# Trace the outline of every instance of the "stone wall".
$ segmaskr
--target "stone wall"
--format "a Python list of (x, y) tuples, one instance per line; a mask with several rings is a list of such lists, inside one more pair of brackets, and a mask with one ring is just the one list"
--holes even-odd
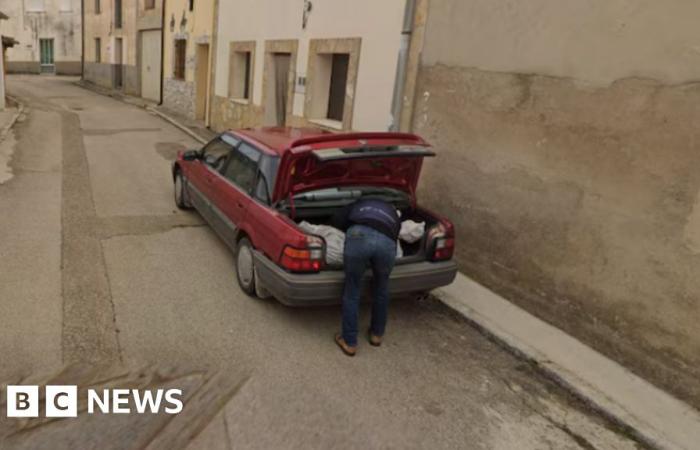
[[(84, 79), (89, 82), (105, 88), (113, 89), (116, 65), (107, 63), (95, 63), (86, 61)], [(140, 90), (138, 72), (136, 66), (122, 65), (122, 71), (123, 92), (130, 95), (140, 95)]]
[(81, 61), (57, 61), (55, 64), (55, 71), (57, 75), (80, 75), (82, 72), (82, 65)]
[[(575, 16), (555, 0), (539, 0), (515, 4), (500, 0), (435, 0), (431, 7), (414, 114), (414, 130), (435, 145), (439, 157), (426, 163), (419, 200), (455, 220), (457, 232), (457, 258), (463, 271), (526, 309), (579, 338), (695, 406), (700, 407), (700, 268), (700, 137), (696, 125), (700, 117), (700, 75), (695, 76), (683, 65), (648, 68), (659, 64), (648, 52), (661, 57), (698, 31), (681, 17), (682, 11), (671, 12), (665, 4), (641, 6), (631, 15), (614, 16), (609, 9), (620, 5), (596, 1)], [(673, 16), (662, 33), (640, 27), (658, 6)], [(626, 33), (639, 33), (665, 37), (642, 51)], [(608, 32), (607, 47), (595, 54), (578, 45)], [(618, 27), (611, 31), (595, 29), (604, 24)], [(552, 31), (540, 41), (542, 30)], [(578, 68), (580, 57), (589, 63)], [(470, 35), (475, 26), (481, 34)], [(458, 40), (466, 45), (450, 45)]]
[(37, 61), (6, 61), (6, 69), (7, 73), (24, 74), (39, 74), (41, 71), (41, 64)]
[(190, 119), (194, 119), (195, 113), (194, 107), (195, 97), (195, 88), (194, 83), (181, 80), (177, 80), (170, 78), (165, 78), (163, 88), (163, 104), (166, 108), (181, 114)]
[(264, 109), (259, 105), (237, 103), (228, 98), (219, 96), (214, 96), (212, 108), (212, 130), (221, 131), (231, 129), (260, 126), (263, 122)]
[(84, 79), (89, 82), (102, 87), (111, 89), (113, 86), (113, 64), (88, 62), (86, 60), (84, 70)]

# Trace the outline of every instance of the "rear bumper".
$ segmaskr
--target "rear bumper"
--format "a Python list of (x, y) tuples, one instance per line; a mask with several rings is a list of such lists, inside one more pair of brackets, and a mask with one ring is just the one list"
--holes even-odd
[[(310, 306), (340, 304), (342, 300), (342, 294), (344, 283), (344, 273), (340, 271), (329, 271), (313, 274), (299, 274), (289, 273), (275, 264), (260, 252), (254, 250), (254, 259), (258, 278), (269, 292), (282, 303), (289, 306)], [(427, 291), (450, 284), (455, 279), (457, 271), (456, 265), (452, 260), (443, 262), (423, 262), (399, 265), (394, 268), (391, 275), (389, 284), (390, 294), (394, 296), (416, 292)], [(372, 278), (371, 271), (365, 274), (365, 286), (368, 287)]]

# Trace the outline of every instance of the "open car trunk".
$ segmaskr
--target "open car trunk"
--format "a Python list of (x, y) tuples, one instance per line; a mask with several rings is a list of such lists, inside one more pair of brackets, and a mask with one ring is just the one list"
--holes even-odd
[[(326, 137), (320, 142), (298, 142), (280, 161), (279, 176), (272, 199), (279, 211), (286, 214), (298, 224), (305, 221), (313, 225), (331, 225), (334, 214), (347, 205), (361, 198), (376, 197), (393, 204), (401, 213), (401, 221), (426, 222), (425, 233), (418, 242), (410, 243), (399, 240), (403, 255), (395, 263), (402, 264), (426, 260), (426, 232), (439, 221), (417, 209), (415, 203), (415, 193), (424, 158), (435, 156), (427, 144), (417, 136), (398, 133), (366, 133), (355, 135)], [(342, 264), (330, 268), (342, 269)]]
[[(409, 220), (425, 223), (425, 232), (419, 241), (413, 243), (409, 243), (399, 239), (398, 245), (400, 245), (404, 255), (396, 260), (397, 265), (423, 261), (427, 259), (427, 251), (426, 249), (428, 230), (439, 222), (436, 219), (421, 211), (408, 206), (403, 207), (399, 207), (402, 222)], [(302, 222), (307, 222), (313, 225), (323, 225), (332, 226), (332, 219), (334, 214), (343, 207), (337, 207), (330, 206), (323, 208), (299, 208), (294, 211), (294, 221), (298, 224)], [(328, 270), (341, 270), (343, 265), (327, 265)]]

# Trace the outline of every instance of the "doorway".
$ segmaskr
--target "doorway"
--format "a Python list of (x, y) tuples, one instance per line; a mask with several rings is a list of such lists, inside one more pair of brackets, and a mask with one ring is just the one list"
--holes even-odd
[(54, 52), (54, 39), (40, 39), (40, 69), (41, 73), (55, 73)]
[(145, 31), (141, 32), (141, 52), (140, 56), (141, 74), (141, 96), (146, 99), (160, 102), (161, 98), (161, 59), (160, 55), (161, 49), (161, 32), (157, 30)]
[(196, 67), (195, 78), (196, 88), (195, 97), (195, 118), (199, 120), (206, 120), (207, 113), (209, 106), (209, 94), (208, 96), (210, 75), (209, 72), (209, 44), (198, 44), (196, 47)]
[(266, 89), (265, 121), (265, 125), (270, 126), (285, 126), (289, 100), (289, 87), (290, 69), (292, 53), (268, 53), (268, 65)]
[(114, 71), (114, 89), (122, 89), (123, 85), (123, 42), (122, 38), (115, 38), (115, 48)]

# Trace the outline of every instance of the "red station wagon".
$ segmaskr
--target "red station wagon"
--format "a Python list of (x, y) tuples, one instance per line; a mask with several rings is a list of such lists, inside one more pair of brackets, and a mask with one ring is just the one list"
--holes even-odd
[(401, 243), (403, 254), (397, 261), (390, 280), (390, 293), (395, 296), (428, 291), (451, 283), (456, 275), (456, 266), (452, 259), (454, 248), (454, 230), (452, 222), (416, 205), (416, 189), (424, 157), (435, 156), (425, 141), (415, 135), (400, 133), (332, 133), (310, 128), (259, 128), (225, 132), (198, 150), (181, 152), (172, 167), (176, 205), (181, 208), (195, 208), (234, 252), (238, 282), (244, 292), (264, 298), (272, 296), (288, 306), (305, 306), (341, 303), (344, 280), (342, 266), (326, 264), (326, 242), (322, 237), (304, 232), (298, 224), (303, 221), (316, 225), (328, 224), (336, 211), (364, 196), (380, 198), (393, 204), (401, 213), (403, 219), (426, 223), (423, 238), (412, 244)]

